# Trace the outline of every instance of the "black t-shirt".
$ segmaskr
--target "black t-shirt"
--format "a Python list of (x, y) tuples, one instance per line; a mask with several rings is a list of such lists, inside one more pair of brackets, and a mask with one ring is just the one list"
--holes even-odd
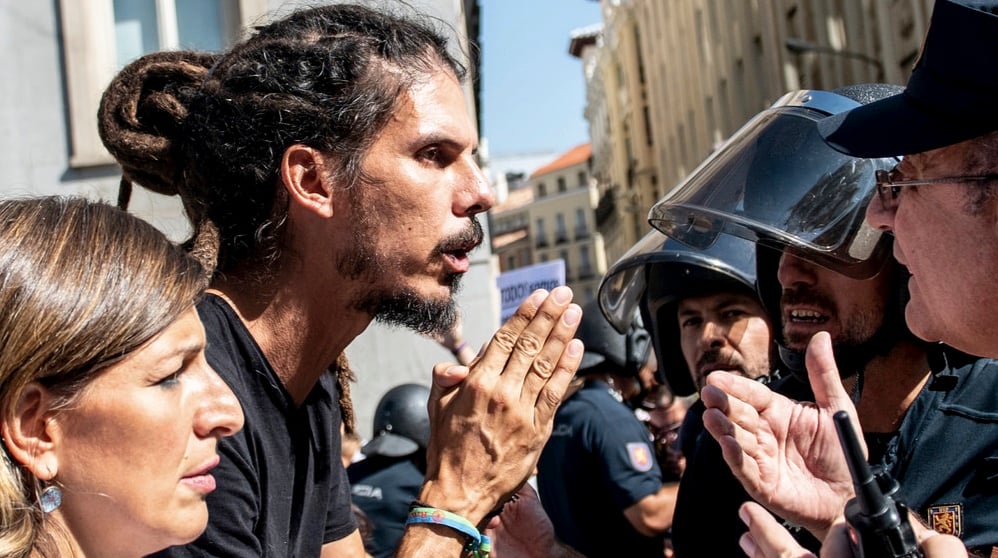
[(399, 457), (370, 456), (349, 466), (347, 470), (352, 488), (353, 501), (365, 514), (372, 524), (372, 535), (365, 542), (365, 549), (376, 558), (387, 558), (392, 556), (401, 539), (411, 503), (416, 500), (424, 480), (424, 473), (415, 455)]
[(539, 459), (537, 481), (539, 497), (553, 524), (558, 538), (589, 557), (646, 556), (662, 557), (664, 536), (646, 537), (633, 528), (623, 511), (643, 498), (658, 492), (662, 486), (662, 474), (652, 449), (651, 434), (626, 406), (611, 395), (611, 389), (605, 382), (591, 381), (565, 401), (556, 413), (552, 434)]
[(209, 521), (205, 533), (191, 544), (170, 548), (155, 555), (163, 557), (289, 557), (312, 558), (319, 556), (323, 544), (341, 539), (356, 530), (356, 520), (351, 510), (349, 484), (340, 457), (340, 415), (337, 384), (330, 374), (323, 375), (300, 407), (296, 406), (258, 346), (234, 311), (219, 297), (207, 295), (197, 308), (207, 334), (207, 360), (234, 392), (242, 406), (246, 423), (240, 432), (219, 442), (220, 465), (211, 472), (217, 479), (217, 489), (208, 496)]

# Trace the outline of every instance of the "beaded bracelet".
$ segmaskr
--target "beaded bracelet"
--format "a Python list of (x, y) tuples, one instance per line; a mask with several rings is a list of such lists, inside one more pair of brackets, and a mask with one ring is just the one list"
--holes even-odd
[(416, 501), (411, 508), (406, 521), (406, 525), (413, 524), (433, 524), (447, 526), (467, 536), (469, 540), (463, 550), (476, 558), (488, 558), (491, 550), (491, 541), (489, 537), (480, 533), (476, 527), (468, 520), (454, 513), (420, 504)]

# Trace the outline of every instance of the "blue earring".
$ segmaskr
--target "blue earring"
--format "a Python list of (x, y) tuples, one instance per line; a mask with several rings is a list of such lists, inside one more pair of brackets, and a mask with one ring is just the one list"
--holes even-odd
[(61, 489), (54, 485), (50, 485), (43, 490), (39, 498), (40, 507), (43, 512), (47, 514), (52, 512), (61, 506), (62, 496)]

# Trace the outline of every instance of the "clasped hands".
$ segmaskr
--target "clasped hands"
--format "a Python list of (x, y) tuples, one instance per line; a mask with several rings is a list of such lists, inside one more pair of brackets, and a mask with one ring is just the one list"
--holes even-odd
[(469, 366), (441, 362), (434, 369), (429, 408), (431, 436), (427, 453), (427, 474), (420, 500), (461, 515), (484, 530), (484, 520), (515, 493), (533, 472), (541, 451), (551, 432), (554, 415), (581, 361), (584, 345), (573, 337), (583, 314), (581, 308), (571, 302), (573, 292), (567, 287), (557, 287), (549, 293), (543, 290), (535, 291), (496, 333)]

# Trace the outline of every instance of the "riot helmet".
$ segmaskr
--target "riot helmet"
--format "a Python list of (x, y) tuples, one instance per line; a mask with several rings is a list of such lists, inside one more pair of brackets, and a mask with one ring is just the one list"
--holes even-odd
[(647, 360), (650, 349), (649, 333), (644, 327), (638, 315), (632, 311), (630, 317), (620, 323), (619, 332), (616, 324), (610, 323), (600, 310), (597, 301), (593, 300), (583, 306), (583, 316), (574, 336), (583, 342), (585, 349), (577, 374), (607, 373), (627, 377), (637, 377), (640, 370)]
[(872, 277), (881, 269), (891, 249), (887, 235), (865, 223), (865, 210), (876, 189), (875, 171), (892, 169), (897, 158), (865, 159), (848, 156), (829, 147), (818, 133), (816, 121), (898, 92), (901, 87), (879, 84), (866, 84), (830, 91), (806, 90), (788, 93), (749, 121), (651, 209), (648, 218), (653, 227), (674, 238), (699, 248), (706, 248), (725, 232), (765, 245), (797, 248), (821, 265), (857, 279)]
[(409, 455), (417, 451), (426, 449), (430, 435), (430, 424), (427, 406), (430, 392), (428, 387), (413, 382), (393, 387), (383, 395), (376, 408), (373, 424), (374, 436), (361, 450), (367, 456), (380, 455), (390, 457), (399, 457)]
[(656, 375), (659, 382), (667, 385), (676, 396), (685, 396), (695, 393), (697, 389), (682, 352), (677, 314), (679, 302), (686, 297), (712, 294), (718, 292), (739, 292), (757, 299), (756, 282), (755, 246), (749, 241), (732, 235), (721, 235), (707, 250), (698, 250), (654, 230), (647, 234), (610, 268), (600, 286), (598, 298), (601, 310), (619, 331), (626, 327), (627, 318), (638, 309), (651, 338), (658, 364)]
[(776, 275), (782, 250), (792, 248), (795, 256), (855, 279), (869, 279), (880, 273), (892, 273), (895, 296), (888, 300), (883, 324), (873, 338), (846, 352), (836, 351), (836, 360), (844, 377), (860, 371), (878, 353), (893, 346), (903, 336), (911, 337), (903, 320), (903, 308), (907, 299), (906, 270), (890, 257), (891, 237), (865, 224), (865, 210), (875, 191), (875, 170), (893, 168), (897, 159), (863, 159), (846, 156), (820, 143), (814, 123), (824, 116), (895, 94), (901, 87), (881, 84), (867, 84), (838, 89), (834, 92), (804, 91), (789, 94), (751, 120), (682, 184), (653, 207), (649, 219), (655, 227), (694, 245), (712, 242), (716, 236), (735, 235), (758, 242), (757, 273), (760, 298), (773, 319), (781, 359), (792, 372), (805, 374), (803, 353), (789, 349), (783, 342), (780, 300), (782, 290)]

